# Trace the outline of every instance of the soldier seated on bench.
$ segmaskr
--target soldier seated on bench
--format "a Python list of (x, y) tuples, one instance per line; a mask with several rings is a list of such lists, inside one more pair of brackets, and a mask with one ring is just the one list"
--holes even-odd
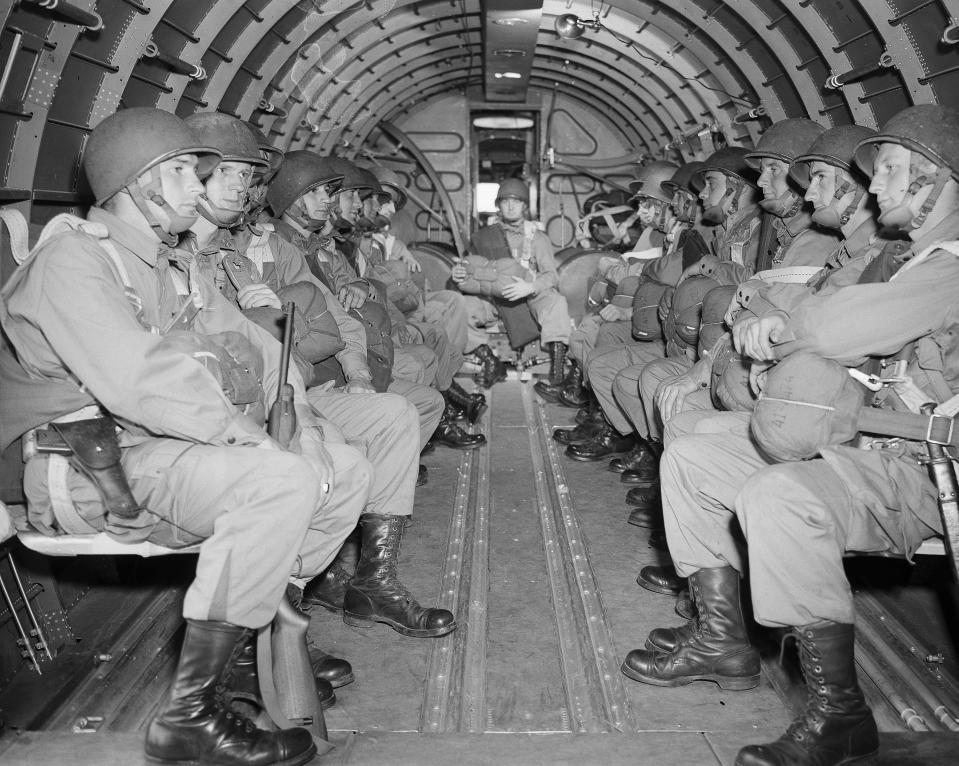
[[(306, 728), (261, 731), (222, 705), (221, 687), (232, 664), (254, 631), (272, 622), (290, 581), (301, 585), (327, 567), (358, 519), (368, 497), (371, 468), (359, 451), (343, 442), (336, 428), (312, 413), (298, 370), (289, 369), (299, 429), (288, 445), (281, 445), (264, 431), (264, 406), (277, 395), (281, 346), (271, 335), (250, 322), (192, 267), (190, 256), (174, 249), (178, 235), (195, 223), (202, 176), (212, 172), (221, 154), (201, 144), (180, 117), (151, 108), (128, 108), (106, 118), (91, 132), (84, 154), (84, 168), (97, 201), (86, 220), (61, 216), (41, 244), (10, 278), (0, 294), (0, 322), (10, 345), (0, 350), (0, 450), (25, 433), (54, 432), (72, 446), (77, 459), (68, 464), (40, 452), (28, 459), (24, 487), (32, 526), (51, 535), (103, 532), (121, 541), (149, 541), (174, 549), (202, 541), (195, 577), (186, 594), (182, 612), (188, 624), (174, 680), (146, 734), (146, 756), (159, 763), (302, 764), (313, 758), (317, 747)], [(112, 451), (114, 462), (88, 459)]]
[[(510, 275), (510, 283), (492, 299), (468, 294), (466, 300), (471, 332), (480, 334), (482, 328), (502, 317), (513, 347), (519, 347), (534, 339), (538, 333), (550, 352), (551, 366), (548, 380), (536, 383), (537, 392), (551, 386), (558, 388), (564, 377), (563, 367), (571, 331), (571, 322), (566, 299), (558, 290), (558, 275), (552, 247), (548, 238), (535, 223), (526, 219), (529, 208), (529, 189), (520, 179), (508, 179), (500, 184), (496, 199), (500, 222), (478, 231), (471, 242), (471, 252), (484, 256), (494, 262), (503, 259), (512, 259), (522, 267), (523, 275)], [(488, 387), (505, 377), (502, 366), (485, 343), (481, 341), (475, 351), (484, 365), (478, 381)], [(451, 277), (464, 293), (472, 275), (469, 264), (459, 263), (452, 268)]]

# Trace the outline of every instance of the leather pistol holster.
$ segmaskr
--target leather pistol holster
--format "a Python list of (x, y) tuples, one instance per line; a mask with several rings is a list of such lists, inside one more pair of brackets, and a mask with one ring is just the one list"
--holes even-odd
[(136, 519), (143, 510), (133, 496), (120, 462), (120, 447), (116, 432), (116, 423), (112, 417), (106, 415), (97, 418), (50, 424), (70, 450), (70, 464), (93, 483), (100, 495), (107, 513), (121, 519)]

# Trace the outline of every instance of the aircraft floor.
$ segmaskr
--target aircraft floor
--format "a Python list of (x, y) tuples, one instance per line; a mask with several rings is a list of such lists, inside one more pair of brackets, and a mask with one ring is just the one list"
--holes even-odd
[[(682, 623), (673, 611), (673, 599), (646, 591), (634, 583), (641, 566), (663, 562), (647, 542), (648, 531), (626, 524), (625, 488), (603, 463), (575, 463), (562, 456), (562, 447), (550, 438), (552, 427), (570, 425), (574, 411), (542, 403), (528, 384), (512, 379), (486, 393), (491, 405), (478, 428), (488, 435), (488, 447), (464, 453), (441, 447), (423, 459), (430, 472), (429, 484), (418, 491), (414, 520), (404, 537), (399, 576), (422, 603), (450, 608), (457, 616), (459, 629), (440, 639), (408, 639), (381, 625), (366, 629), (349, 627), (335, 614), (317, 608), (309, 632), (320, 647), (353, 663), (357, 681), (336, 691), (338, 702), (325, 716), (335, 750), (318, 762), (336, 764), (520, 764), (668, 764), (672, 766), (732, 765), (740, 746), (777, 738), (792, 718), (789, 697), (779, 695), (774, 658), (767, 658), (760, 687), (747, 692), (725, 692), (709, 682), (673, 689), (638, 684), (619, 673), (620, 663), (630, 649), (641, 647), (651, 628)], [(26, 732), (2, 756), (3, 763), (126, 764), (141, 762), (142, 732), (114, 730), (88, 734)], [(881, 764), (953, 764), (958, 741), (951, 735), (889, 734)]]

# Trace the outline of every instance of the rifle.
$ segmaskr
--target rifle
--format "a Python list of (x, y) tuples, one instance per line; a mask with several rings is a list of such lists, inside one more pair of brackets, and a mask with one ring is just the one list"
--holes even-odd
[[(952, 460), (941, 442), (928, 440), (926, 444), (930, 460), (929, 465), (930, 473), (938, 489), (940, 510), (945, 548), (951, 562), (953, 576), (959, 581), (959, 527), (959, 486)], [(928, 403), (921, 407), (923, 414), (932, 416), (937, 405)]]
[(319, 755), (328, 752), (333, 746), (328, 740), (328, 733), (310, 662), (306, 640), (310, 618), (292, 606), (285, 594), (272, 623), (260, 629), (257, 644), (257, 672), (263, 706), (273, 723), (282, 729), (304, 726), (312, 733)]
[(295, 305), (292, 301), (285, 304), (283, 308), (284, 322), (284, 330), (276, 399), (271, 406), (269, 414), (267, 433), (284, 448), (288, 448), (292, 440), (297, 427), (296, 415), (294, 408), (294, 393), (292, 385), (288, 383), (288, 374), (293, 338), (293, 318)]

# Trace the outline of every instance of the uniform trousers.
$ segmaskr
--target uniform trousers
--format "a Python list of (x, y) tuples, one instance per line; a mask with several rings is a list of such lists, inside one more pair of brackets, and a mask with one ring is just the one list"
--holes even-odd
[[(289, 452), (244, 446), (217, 447), (171, 439), (152, 439), (122, 450), (122, 465), (136, 500), (147, 510), (140, 519), (154, 526), (146, 539), (162, 546), (181, 547), (202, 541), (194, 579), (185, 596), (183, 615), (189, 619), (221, 621), (256, 630), (272, 620), (290, 577), (309, 578), (326, 570), (367, 504), (371, 475), (370, 464), (357, 449), (344, 443), (325, 443), (334, 474), (319, 471), (306, 457)], [(59, 528), (66, 533), (88, 533), (102, 529), (103, 507), (95, 488), (71, 468), (67, 475), (67, 487), (77, 514), (56, 513)], [(37, 456), (27, 463), (24, 482), (32, 514), (49, 501), (47, 456)]]
[[(392, 368), (392, 376), (426, 386), (432, 385), (436, 378), (438, 362), (435, 352), (424, 344), (418, 343), (401, 344), (394, 342), (394, 362)], [(412, 328), (418, 341), (420, 337), (419, 331)]]
[[(550, 288), (528, 298), (527, 303), (534, 318), (540, 328), (541, 343), (560, 342), (568, 345), (571, 333), (571, 323), (566, 298), (554, 288)], [(495, 305), (489, 300), (473, 295), (465, 295), (464, 299), (468, 315), (471, 339), (468, 343), (473, 348), (486, 343), (486, 334), (480, 330), (494, 322), (499, 318)]]
[(656, 359), (663, 358), (665, 354), (665, 344), (661, 341), (635, 342), (624, 345), (596, 350), (587, 363), (587, 379), (607, 419), (616, 431), (624, 435), (632, 433), (633, 427), (627, 415), (619, 406), (613, 396), (613, 386), (616, 376), (624, 369), (634, 366), (643, 366)]
[(334, 390), (324, 391), (313, 389), (308, 392), (309, 403), (327, 420), (331, 421), (339, 430), (345, 440), (364, 454), (372, 467), (372, 477), (366, 511), (381, 515), (412, 515), (420, 445), (411, 435), (416, 432), (419, 416), (412, 402), (400, 395), (392, 393), (375, 394), (347, 393)]
[[(749, 413), (686, 412), (670, 420), (666, 428), (667, 445), (660, 468), (665, 526), (670, 552), (678, 574), (687, 577), (699, 569), (728, 566), (749, 573), (754, 614), (761, 624), (778, 627), (800, 626), (826, 620), (843, 623), (855, 622), (852, 594), (843, 569), (843, 555), (850, 551), (910, 553), (922, 539), (940, 530), (936, 490), (924, 467), (892, 450), (836, 447), (823, 450), (823, 457), (807, 461), (774, 464), (759, 451), (748, 435)], [(744, 554), (739, 529), (748, 544)]]
[(407, 323), (418, 330), (423, 339), (423, 344), (434, 352), (436, 363), (436, 369), (434, 375), (434, 383), (436, 388), (441, 391), (447, 390), (453, 382), (453, 378), (464, 362), (463, 352), (454, 346), (442, 325), (431, 321), (418, 321), (410, 319)]
[(625, 321), (608, 322), (597, 314), (592, 314), (583, 318), (580, 323), (571, 333), (569, 343), (569, 356), (579, 362), (585, 368), (587, 362), (594, 351), (598, 347), (618, 345), (633, 342), (631, 336), (631, 322)]
[[(445, 402), (442, 395), (434, 388), (396, 377), (389, 382), (388, 393), (396, 394), (408, 400), (415, 408), (418, 414), (419, 432), (419, 449), (423, 449), (438, 425), (445, 408)], [(414, 433), (412, 429), (407, 433)]]
[[(439, 325), (446, 333), (453, 348), (463, 354), (471, 352), (476, 346), (469, 346), (469, 319), (464, 295), (454, 290), (439, 290), (426, 293), (426, 298), (422, 311), (422, 318), (429, 322)], [(413, 318), (419, 320), (419, 312), (414, 312)]]

